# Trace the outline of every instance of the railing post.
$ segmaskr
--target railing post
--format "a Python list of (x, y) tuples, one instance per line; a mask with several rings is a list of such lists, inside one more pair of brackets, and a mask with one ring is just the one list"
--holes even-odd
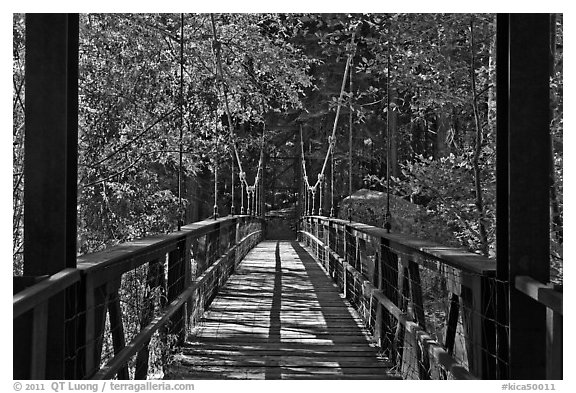
[(467, 273), (463, 273), (462, 278), (461, 296), (460, 297), (462, 305), (462, 321), (463, 321), (469, 367), (470, 372), (482, 379), (492, 379), (496, 378), (496, 327), (494, 323), (495, 314), (494, 293), (495, 289), (491, 278)]
[[(79, 18), (77, 14), (26, 14), (25, 126), (24, 205), (24, 276), (38, 276), (54, 274), (67, 267), (76, 267), (77, 161), (78, 99), (78, 46)], [(77, 298), (67, 302), (66, 296), (74, 294), (72, 289), (51, 298), (49, 303), (46, 352), (35, 356), (46, 356), (46, 379), (77, 379), (83, 377), (80, 357), (74, 356), (84, 347), (83, 323), (80, 319), (82, 304)], [(66, 304), (74, 304), (81, 309), (67, 309)], [(70, 330), (67, 335), (66, 325)]]
[[(236, 247), (241, 239), (240, 238), (239, 228), (241, 223), (245, 221), (244, 217), (235, 219), (230, 234), (230, 239), (231, 247)], [(241, 255), (241, 251), (236, 249), (234, 252), (232, 259), (232, 272), (235, 272), (238, 263)]]
[(354, 267), (356, 266), (356, 239), (352, 232), (352, 227), (346, 224), (345, 229), (345, 241), (346, 247), (345, 254), (345, 258), (350, 265)]
[[(162, 260), (155, 260), (150, 262), (149, 261), (146, 283), (146, 291), (140, 317), (140, 329), (144, 328), (153, 320), (155, 306), (154, 289), (158, 287), (165, 288), (164, 275), (164, 265)], [(135, 373), (134, 380), (143, 380), (147, 379), (149, 364), (149, 339), (138, 353), (136, 358)], [(164, 296), (161, 293), (161, 305), (166, 302), (162, 300)]]
[(107, 306), (109, 300), (108, 285), (100, 285), (96, 287), (91, 275), (85, 275), (83, 282), (83, 288), (85, 292), (85, 306), (86, 310), (85, 321), (85, 331), (84, 335), (86, 343), (84, 354), (85, 373), (88, 377), (97, 371), (101, 357), (106, 316)]
[[(367, 264), (366, 261), (366, 240), (361, 237), (357, 237), (357, 249), (356, 256), (357, 264), (355, 267), (358, 272), (365, 276), (366, 271), (365, 268)], [(365, 321), (370, 319), (366, 316), (369, 316), (370, 309), (369, 311), (369, 305), (366, 304), (366, 299), (363, 293), (362, 283), (357, 283), (361, 285), (357, 291), (358, 304), (360, 308), (360, 314), (364, 316)]]
[(549, 308), (547, 311), (547, 370), (546, 375), (547, 379), (563, 379), (563, 315)]
[[(187, 239), (183, 239), (177, 246), (177, 248), (169, 253), (168, 258), (168, 268), (167, 299), (169, 303), (178, 297), (180, 293), (184, 290), (186, 281), (186, 252), (189, 248), (187, 243)], [(186, 302), (173, 316), (170, 320), (170, 333), (175, 334), (178, 338), (178, 343), (184, 343), (186, 336), (186, 313)]]
[[(550, 22), (549, 14), (505, 14), (498, 17), (497, 43), (498, 53), (497, 85), (498, 89), (497, 152), (497, 253), (498, 277), (501, 282), (507, 283), (508, 299), (500, 299), (499, 307), (508, 307), (508, 317), (499, 314), (499, 322), (504, 326), (509, 326), (508, 351), (499, 350), (509, 368), (509, 375), (499, 375), (502, 379), (544, 379), (546, 375), (546, 307), (515, 289), (514, 285), (516, 276), (528, 274), (540, 282), (547, 283), (550, 277), (549, 254), (550, 229), (549, 222), (551, 157), (550, 134), (549, 76)], [(507, 53), (502, 53), (501, 49), (508, 49)]]
[(454, 351), (455, 341), (458, 324), (458, 321), (460, 313), (460, 308), (459, 304), (460, 302), (459, 295), (454, 293), (450, 293), (450, 300), (449, 313), (446, 328), (445, 338), (444, 342), (444, 346), (449, 354), (452, 355)]
[[(330, 250), (336, 251), (335, 243), (334, 228), (334, 224), (331, 218), (328, 221), (328, 226), (326, 238), (327, 244)], [(331, 277), (334, 278), (334, 264), (332, 255), (329, 251), (327, 254), (327, 258), (328, 272)]]
[(219, 242), (220, 222), (214, 226), (212, 231), (206, 235), (206, 268), (210, 266), (217, 258), (219, 249)]
[[(403, 257), (398, 257), (398, 265), (397, 269), (398, 273), (397, 278), (397, 298), (398, 302), (397, 305), (402, 312), (408, 315), (409, 282), (408, 273), (407, 262)], [(399, 320), (397, 323), (392, 349), (393, 349), (395, 362), (403, 374), (403, 375), (410, 366), (409, 364), (404, 362), (404, 351), (406, 336), (405, 332), (406, 330), (403, 324)]]
[[(122, 313), (118, 291), (117, 287), (111, 294), (108, 304), (108, 312), (110, 320), (110, 326), (113, 342), (114, 354), (117, 355), (125, 346), (125, 339), (122, 318)], [(128, 380), (129, 378), (128, 366), (126, 365), (118, 371), (117, 376), (118, 380)]]
[[(399, 264), (397, 255), (392, 252), (389, 247), (389, 241), (384, 238), (380, 238), (380, 279), (378, 286), (383, 292), (385, 296), (393, 302), (396, 306), (400, 306), (398, 294), (396, 287), (399, 280)], [(393, 352), (394, 342), (394, 332), (396, 328), (395, 318), (388, 312), (383, 309), (382, 346), (388, 353), (388, 357), (393, 359), (395, 355)]]

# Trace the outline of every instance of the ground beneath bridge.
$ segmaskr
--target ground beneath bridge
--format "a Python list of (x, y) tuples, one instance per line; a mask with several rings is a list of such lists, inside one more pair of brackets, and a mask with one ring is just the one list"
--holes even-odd
[(218, 295), (204, 316), (195, 334), (175, 357), (168, 376), (172, 379), (385, 379), (389, 378), (386, 360), (381, 358), (371, 343), (361, 322), (349, 304), (340, 295), (337, 287), (323, 269), (305, 250), (299, 243), (286, 241), (265, 241), (256, 246), (246, 257), (238, 269)]

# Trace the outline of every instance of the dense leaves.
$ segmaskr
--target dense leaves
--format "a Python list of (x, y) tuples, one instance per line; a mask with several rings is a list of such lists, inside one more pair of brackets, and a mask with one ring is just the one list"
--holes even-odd
[[(393, 179), (391, 192), (421, 205), (429, 218), (444, 228), (446, 237), (474, 251), (494, 256), (495, 182), (495, 19), (493, 15), (469, 14), (214, 14), (127, 14), (90, 14), (81, 16), (80, 52), (79, 175), (79, 253), (85, 253), (146, 234), (171, 231), (181, 217), (186, 220), (203, 218), (212, 213), (215, 168), (219, 173), (216, 188), (220, 214), (228, 214), (231, 203), (231, 136), (232, 130), (249, 180), (253, 180), (260, 151), (260, 137), (265, 122), (266, 152), (281, 156), (294, 155), (296, 139), (281, 128), (302, 123), (308, 169), (312, 177), (319, 172), (333, 125), (337, 106), (341, 105), (335, 152), (334, 191), (336, 204), (348, 194), (348, 117), (353, 116), (353, 190), (364, 187), (386, 192), (388, 171)], [(13, 29), (14, 215), (14, 272), (20, 273), (22, 245), (24, 62), (25, 17), (15, 13)], [(554, 152), (553, 257), (561, 261), (562, 173), (562, 18), (558, 15), (553, 70), (551, 77), (552, 116), (551, 129)], [(298, 174), (272, 164), (266, 185), (289, 189), (288, 173)], [(347, 55), (353, 54), (351, 81), (347, 81), (343, 103), (337, 101)], [(182, 202), (178, 195), (179, 149), (183, 151)], [(290, 202), (296, 191), (284, 190), (278, 199)], [(217, 51), (221, 55), (222, 76), (217, 71)], [(227, 124), (226, 101), (230, 110), (232, 124)], [(236, 168), (236, 206), (240, 190)], [(324, 198), (325, 211), (329, 210), (329, 198)]]
[[(211, 21), (210, 15), (185, 15), (183, 22), (180, 15), (133, 15), (107, 14), (83, 16), (81, 39), (81, 97), (80, 178), (82, 214), (81, 239), (81, 252), (88, 252), (106, 245), (155, 232), (164, 232), (173, 229), (179, 215), (176, 177), (179, 167), (179, 135), (182, 126), (183, 166), (184, 176), (197, 176), (206, 165), (212, 167), (215, 162), (228, 162), (230, 154), (227, 121), (221, 122), (225, 115), (222, 91), (226, 90), (235, 130), (241, 124), (259, 124), (267, 110), (279, 111), (300, 105), (299, 96), (303, 88), (310, 85), (310, 78), (306, 75), (307, 62), (294, 47), (276, 37), (266, 38), (260, 34), (258, 15), (225, 15), (215, 19), (217, 39), (220, 43), (224, 76), (217, 80)], [(184, 23), (182, 97), (180, 101), (180, 33), (181, 23)], [(278, 21), (268, 17), (267, 23), (274, 24)]]
[(24, 170), (24, 87), (25, 49), (24, 24), (24, 16), (20, 14), (13, 14), (13, 147), (13, 256), (13, 270), (15, 275), (22, 274), (23, 264), (23, 214)]

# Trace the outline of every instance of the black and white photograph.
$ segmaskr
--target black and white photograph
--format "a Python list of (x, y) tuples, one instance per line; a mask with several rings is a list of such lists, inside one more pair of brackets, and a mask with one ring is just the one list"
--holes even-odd
[[(498, 380), (493, 390), (559, 390), (566, 375), (563, 365), (564, 195), (563, 127), (564, 13), (386, 12), (386, 3), (374, 8), (383, 12), (198, 12), (182, 3), (175, 12), (12, 13), (12, 248), (13, 264), (12, 383), (13, 391), (204, 390), (202, 381), (317, 380), (358, 380), (380, 390), (407, 380), (427, 381), (431, 387), (454, 386), (454, 380)], [(305, 390), (321, 389), (321, 385), (290, 385)]]

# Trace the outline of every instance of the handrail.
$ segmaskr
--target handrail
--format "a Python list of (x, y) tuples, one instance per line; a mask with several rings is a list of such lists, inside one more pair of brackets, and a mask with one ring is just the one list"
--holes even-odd
[(342, 264), (343, 268), (350, 272), (362, 285), (362, 291), (364, 295), (372, 296), (392, 315), (402, 324), (407, 331), (415, 335), (419, 342), (426, 350), (433, 357), (449, 372), (453, 375), (455, 379), (473, 380), (477, 379), (451, 355), (435, 340), (429, 336), (427, 332), (416, 323), (410, 320), (405, 313), (390, 300), (382, 291), (377, 288), (356, 269), (342, 258), (327, 245), (315, 236), (309, 232), (303, 230), (299, 231), (314, 241), (328, 252)]
[[(352, 222), (340, 219), (331, 218), (329, 220), (335, 224), (348, 227), (360, 233), (379, 238), (386, 239), (389, 243), (386, 245), (391, 249), (400, 253), (409, 253), (416, 263), (426, 259), (440, 261), (450, 266), (466, 272), (477, 274), (491, 274), (495, 273), (496, 265), (496, 261), (460, 248), (452, 247), (448, 247), (431, 241), (419, 239), (409, 235), (394, 233), (388, 233), (386, 229), (380, 228), (365, 224), (356, 222)], [(326, 220), (326, 217), (318, 216), (306, 216), (309, 218)]]
[[(95, 377), (108, 377), (129, 378), (127, 362), (137, 353), (136, 365), (144, 367), (144, 377), (148, 366), (148, 343), (153, 334), (170, 321), (169, 330), (181, 340), (187, 332), (186, 325), (192, 312), (201, 312), (210, 299), (206, 298), (196, 311), (190, 298), (205, 287), (208, 298), (223, 283), (238, 262), (262, 236), (262, 219), (247, 215), (241, 215), (206, 220), (183, 226), (180, 232), (151, 236), (110, 247), (102, 251), (77, 257), (77, 268), (65, 269), (32, 286), (27, 288), (13, 296), (13, 319), (20, 318), (28, 311), (34, 311), (31, 318), (23, 320), (30, 328), (32, 346), (28, 355), (29, 377), (40, 379), (48, 376), (44, 372), (46, 354), (38, 351), (44, 351), (47, 338), (45, 333), (49, 301), (52, 297), (74, 286), (80, 301), (71, 302), (73, 309), (67, 307), (67, 329), (74, 329), (74, 333), (81, 341), (71, 341), (73, 347), (66, 348), (68, 369), (72, 370), (75, 379)], [(143, 287), (151, 286), (163, 288), (160, 312), (155, 311), (153, 296), (156, 289), (151, 287), (144, 290), (144, 309), (140, 310), (140, 328), (126, 346), (120, 297), (127, 292), (121, 289), (123, 274), (148, 264), (148, 281), (140, 283)], [(104, 369), (100, 369), (104, 334), (111, 334), (115, 354)], [(190, 265), (193, 251), (196, 262), (202, 264), (197, 277), (191, 276)], [(108, 312), (110, 327), (106, 331), (104, 323)], [(143, 377), (142, 370), (136, 376)]]
[[(91, 379), (100, 380), (113, 378), (116, 373), (120, 370), (125, 363), (141, 349), (145, 346), (147, 342), (157, 330), (167, 322), (176, 312), (200, 287), (220, 265), (228, 261), (232, 254), (239, 247), (235, 244), (226, 254), (222, 256), (196, 279), (174, 300), (167, 306), (161, 314), (155, 317), (153, 321), (141, 330), (136, 337), (134, 337), (131, 343), (126, 346), (92, 377)], [(260, 229), (251, 233), (240, 240), (239, 244), (243, 243), (252, 237), (262, 233)]]
[(563, 316), (563, 293), (555, 288), (553, 284), (544, 284), (537, 280), (536, 280), (529, 276), (517, 276), (515, 280), (515, 288), (557, 313)]
[[(430, 364), (432, 360), (456, 379), (492, 378), (496, 361), (493, 335), (496, 329), (492, 327), (480, 335), (477, 331), (485, 325), (494, 324), (494, 307), (490, 293), (494, 290), (496, 265), (495, 261), (459, 248), (449, 247), (403, 234), (390, 234), (384, 229), (361, 223), (320, 216), (306, 216), (301, 218), (299, 234), (329, 273), (337, 282), (351, 302), (358, 305), (361, 316), (373, 331), (376, 339), (396, 340), (391, 348), (381, 348), (386, 351), (398, 351), (393, 360), (404, 373), (405, 367), (412, 367), (422, 379), (432, 378)], [(426, 276), (445, 280), (449, 309), (444, 322), (446, 331), (441, 344), (426, 331), (427, 320), (423, 290)], [(403, 330), (417, 339), (418, 347), (411, 350), (416, 352), (417, 361), (410, 366), (403, 363)], [(454, 356), (456, 332), (466, 337), (466, 357), (459, 361)], [(374, 303), (396, 321), (396, 327), (382, 317), (380, 310), (374, 318)]]
[(101, 280), (107, 277), (101, 277), (102, 272), (110, 276), (112, 268), (115, 274), (120, 274), (133, 269), (143, 264), (148, 260), (157, 256), (163, 255), (176, 249), (178, 243), (188, 238), (196, 238), (204, 235), (208, 233), (219, 225), (232, 225), (239, 218), (245, 218), (250, 216), (229, 216), (220, 218), (204, 220), (181, 227), (181, 231), (166, 234), (150, 236), (113, 246), (99, 252), (93, 253), (78, 257), (77, 262), (77, 268), (81, 270), (86, 274), (92, 274), (97, 276)]
[(53, 275), (42, 281), (19, 292), (13, 296), (13, 320), (26, 312), (48, 301), (49, 298), (61, 292), (71, 286), (80, 281), (80, 273), (77, 269), (67, 268)]

